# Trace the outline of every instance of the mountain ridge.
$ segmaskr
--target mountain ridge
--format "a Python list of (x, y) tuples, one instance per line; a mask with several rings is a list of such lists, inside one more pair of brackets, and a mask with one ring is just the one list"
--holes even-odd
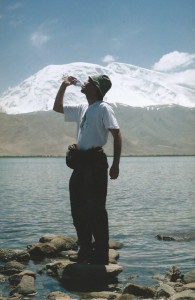
[[(133, 107), (118, 104), (117, 106), (112, 104), (114, 110), (117, 117), (123, 138), (122, 155), (127, 156), (166, 155), (195, 155), (195, 135), (194, 131), (195, 125), (195, 108), (189, 108), (176, 105), (165, 106), (158, 109), (156, 106), (147, 108), (137, 107)], [(42, 111), (29, 113), (13, 115), (0, 113), (0, 156), (65, 156), (66, 151), (69, 144), (75, 143), (76, 131), (76, 126), (72, 123), (65, 123), (63, 115), (52, 111)], [(105, 152), (109, 155), (113, 154), (112, 136), (110, 134), (108, 143), (105, 147)]]

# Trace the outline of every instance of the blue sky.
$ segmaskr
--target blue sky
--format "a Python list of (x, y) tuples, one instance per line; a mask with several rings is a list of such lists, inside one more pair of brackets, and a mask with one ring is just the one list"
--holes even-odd
[(17, 84), (46, 66), (52, 64), (64, 64), (74, 62), (86, 62), (98, 64), (105, 66), (112, 61), (116, 61), (135, 65), (145, 68), (163, 71), (171, 71), (181, 66), (186, 67), (194, 67), (195, 57), (195, 0), (0, 0), (0, 88), (0, 93)]

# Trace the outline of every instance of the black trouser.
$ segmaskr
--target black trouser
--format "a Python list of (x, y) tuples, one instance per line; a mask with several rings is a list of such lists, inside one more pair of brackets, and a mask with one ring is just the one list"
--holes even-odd
[(108, 242), (109, 238), (108, 223), (108, 218), (106, 208), (107, 185), (108, 177), (107, 171), (108, 167), (107, 158), (105, 154), (102, 150), (98, 151), (94, 150), (90, 150), (86, 151), (79, 151), (81, 154), (78, 165), (74, 170), (71, 176), (69, 185), (70, 193), (71, 210), (73, 219), (73, 222), (77, 232), (80, 248), (89, 252), (92, 248), (92, 242), (94, 239), (95, 245), (95, 251), (96, 255), (103, 259), (108, 258)]

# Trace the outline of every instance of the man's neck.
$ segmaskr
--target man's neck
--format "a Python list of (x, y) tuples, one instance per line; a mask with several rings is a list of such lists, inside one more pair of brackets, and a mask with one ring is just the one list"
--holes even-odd
[(90, 105), (95, 103), (96, 102), (100, 101), (100, 99), (94, 98), (87, 98), (88, 104)]

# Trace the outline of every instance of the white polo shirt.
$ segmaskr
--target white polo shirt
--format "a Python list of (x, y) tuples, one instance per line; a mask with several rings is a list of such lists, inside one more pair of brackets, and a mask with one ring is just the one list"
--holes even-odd
[(84, 104), (73, 106), (64, 106), (64, 113), (66, 122), (77, 122), (77, 141), (78, 149), (82, 150), (86, 150), (95, 147), (101, 147), (105, 145), (108, 139), (109, 129), (119, 129), (119, 126), (112, 108), (109, 103), (102, 101), (97, 101), (90, 105)]

